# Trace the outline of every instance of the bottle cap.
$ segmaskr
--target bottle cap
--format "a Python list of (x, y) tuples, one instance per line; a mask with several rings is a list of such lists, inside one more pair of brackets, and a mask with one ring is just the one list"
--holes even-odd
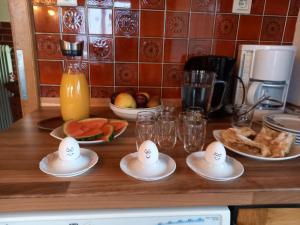
[(61, 39), (60, 42), (61, 51), (64, 56), (82, 56), (83, 49), (84, 43), (84, 41), (73, 42), (69, 42)]

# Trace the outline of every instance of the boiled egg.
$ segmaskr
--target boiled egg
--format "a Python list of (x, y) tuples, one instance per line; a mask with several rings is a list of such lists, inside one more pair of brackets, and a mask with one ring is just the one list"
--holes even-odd
[(226, 151), (222, 143), (217, 141), (214, 141), (207, 146), (204, 158), (209, 164), (216, 165), (220, 165), (225, 163), (226, 157)]
[(78, 143), (77, 140), (71, 137), (65, 137), (61, 142), (59, 146), (58, 153), (60, 159), (64, 161), (69, 161), (77, 159), (80, 155), (80, 148)]
[(147, 166), (155, 164), (158, 161), (159, 155), (158, 149), (155, 143), (149, 140), (145, 140), (140, 146), (138, 150), (138, 159), (142, 164)]

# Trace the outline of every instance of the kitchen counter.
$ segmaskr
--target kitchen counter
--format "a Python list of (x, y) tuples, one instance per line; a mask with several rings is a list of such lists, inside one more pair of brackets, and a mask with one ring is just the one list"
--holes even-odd
[[(37, 122), (43, 119), (59, 115), (59, 110), (52, 108), (45, 108), (31, 114), (16, 123), (7, 131), (0, 133), (0, 211), (58, 210), (65, 209), (127, 208), (164, 207), (222, 205), (253, 205), (276, 204), (300, 204), (300, 158), (286, 161), (274, 162), (259, 161), (240, 156), (234, 153), (228, 152), (232, 156), (239, 160), (245, 166), (245, 172), (243, 176), (230, 182), (217, 182), (206, 180), (189, 169), (185, 162), (186, 154), (181, 143), (177, 143), (176, 148), (168, 154), (175, 159), (177, 166), (175, 173), (164, 180), (153, 182), (144, 182), (136, 180), (126, 175), (120, 170), (119, 163), (121, 158), (127, 154), (135, 151), (134, 123), (130, 123), (127, 131), (111, 143), (84, 146), (97, 152), (100, 160), (95, 167), (85, 174), (77, 177), (67, 178), (58, 178), (44, 174), (38, 169), (39, 161), (46, 155), (57, 150), (59, 141), (51, 137), (48, 131), (44, 131), (37, 128)], [(229, 127), (229, 123), (224, 120), (209, 121), (207, 131), (207, 143), (213, 141), (212, 130), (225, 128)], [(100, 117), (116, 117), (107, 109), (100, 109), (92, 113)]]

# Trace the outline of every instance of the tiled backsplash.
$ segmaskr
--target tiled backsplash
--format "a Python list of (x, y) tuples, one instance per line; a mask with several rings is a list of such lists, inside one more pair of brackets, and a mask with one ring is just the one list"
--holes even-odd
[(233, 0), (85, 0), (78, 0), (78, 7), (56, 7), (56, 0), (32, 0), (35, 27), (37, 51), (37, 59), (40, 77), (40, 93), (42, 97), (57, 97), (59, 93), (59, 87), (63, 65), (63, 61), (58, 42), (61, 37), (70, 41), (84, 40), (85, 44), (83, 58), (87, 64), (86, 71), (91, 89), (91, 97), (110, 97), (112, 92), (130, 87), (159, 95), (165, 98), (180, 98), (180, 82), (184, 63), (190, 56), (212, 54), (236, 57), (239, 44), (291, 44), (293, 37), (300, 4), (300, 0), (252, 0), (251, 15), (240, 15), (231, 13)]

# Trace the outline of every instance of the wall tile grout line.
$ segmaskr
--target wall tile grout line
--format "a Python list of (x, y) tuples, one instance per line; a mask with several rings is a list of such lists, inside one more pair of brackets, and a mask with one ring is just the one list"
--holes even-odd
[(262, 16), (262, 21), (260, 31), (258, 42), (260, 45), (261, 43), (261, 39), (263, 27), (264, 22), (265, 18), (264, 16), (265, 16), (266, 1), (268, 0), (264, 0), (264, 4)]
[(286, 14), (284, 27), (281, 39), (281, 46), (283, 44), (285, 35), (286, 28), (288, 19), (288, 15), (291, 3), (292, 0), (289, 0), (289, 2)]

